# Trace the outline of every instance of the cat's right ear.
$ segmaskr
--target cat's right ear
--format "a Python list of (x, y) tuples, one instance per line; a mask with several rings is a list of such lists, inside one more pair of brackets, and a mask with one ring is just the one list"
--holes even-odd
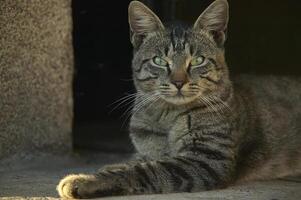
[(142, 42), (145, 37), (149, 34), (153, 32), (159, 31), (163, 31), (164, 30), (164, 26), (157, 15), (152, 12), (149, 8), (142, 3), (138, 1), (132, 1), (129, 5), (128, 11), (131, 41), (134, 47), (138, 47)]

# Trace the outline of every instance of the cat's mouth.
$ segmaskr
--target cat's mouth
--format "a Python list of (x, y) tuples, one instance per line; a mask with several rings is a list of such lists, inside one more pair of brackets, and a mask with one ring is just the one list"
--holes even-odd
[(175, 96), (175, 97), (179, 98), (183, 97), (181, 98), (185, 98), (185, 97), (181, 91), (179, 89), (178, 91)]
[(189, 95), (184, 93), (180, 91), (179, 91), (172, 95), (170, 93), (169, 95), (161, 94), (162, 99), (163, 99), (168, 103), (170, 103), (176, 105), (182, 105), (190, 103), (196, 100), (199, 97), (195, 94), (193, 95)]

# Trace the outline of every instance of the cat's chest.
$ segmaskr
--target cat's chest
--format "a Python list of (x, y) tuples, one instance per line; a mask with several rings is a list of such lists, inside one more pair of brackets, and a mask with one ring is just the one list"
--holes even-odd
[(163, 156), (168, 155), (170, 152), (169, 139), (170, 131), (173, 130), (176, 125), (176, 118), (177, 118), (176, 114), (170, 111), (169, 112), (165, 111), (153, 110), (152, 111), (146, 112), (141, 115), (137, 115), (132, 118), (131, 127), (131, 138), (134, 145), (139, 153), (146, 155), (153, 158), (159, 158)]
[(178, 112), (171, 110), (158, 110), (155, 112), (150, 112), (146, 113), (146, 121), (148, 121), (148, 123), (152, 128), (154, 131), (158, 131), (167, 136), (168, 136), (169, 133), (171, 129), (172, 130), (174, 126), (177, 126), (177, 119), (179, 116)]

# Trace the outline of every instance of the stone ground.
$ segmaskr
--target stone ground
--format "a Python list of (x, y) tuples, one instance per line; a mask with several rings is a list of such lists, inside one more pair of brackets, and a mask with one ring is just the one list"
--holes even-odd
[[(80, 153), (75, 153), (71, 156), (60, 157), (44, 155), (27, 156), (31, 154), (25, 154), (13, 157), (8, 160), (1, 161), (0, 166), (0, 199), (59, 199), (55, 188), (60, 179), (66, 174), (79, 172), (84, 173), (93, 172), (102, 165), (110, 163), (119, 162), (128, 158), (129, 154), (110, 154), (100, 153), (82, 152)], [(296, 200), (301, 199), (301, 178), (296, 177), (272, 181), (248, 183), (244, 185), (236, 186), (221, 190), (193, 193), (184, 193), (160, 195), (130, 196), (103, 198), (109, 200), (137, 200), (141, 199), (146, 200), (152, 200), (156, 199), (161, 200), (209, 200), (233, 199), (276, 200)]]

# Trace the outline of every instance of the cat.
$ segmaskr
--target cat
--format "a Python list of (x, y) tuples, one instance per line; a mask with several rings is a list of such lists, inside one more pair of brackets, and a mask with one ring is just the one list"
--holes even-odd
[(136, 89), (135, 101), (130, 124), (130, 136), (140, 158), (123, 164), (118, 164), (105, 167), (95, 174), (88, 174), (69, 175), (62, 179), (57, 187), (59, 195), (66, 198), (87, 198), (118, 195), (151, 194), (183, 192), (196, 192), (220, 188), (248, 181), (272, 179), (301, 173), (301, 79), (296, 77), (283, 77), (244, 75), (230, 77), (224, 54), (224, 47), (228, 22), (229, 10), (227, 0), (216, 0), (202, 13), (191, 27), (178, 24), (164, 25), (156, 15), (142, 3), (137, 1), (132, 1), (129, 6), (129, 22), (134, 53), (132, 62), (133, 78)]

